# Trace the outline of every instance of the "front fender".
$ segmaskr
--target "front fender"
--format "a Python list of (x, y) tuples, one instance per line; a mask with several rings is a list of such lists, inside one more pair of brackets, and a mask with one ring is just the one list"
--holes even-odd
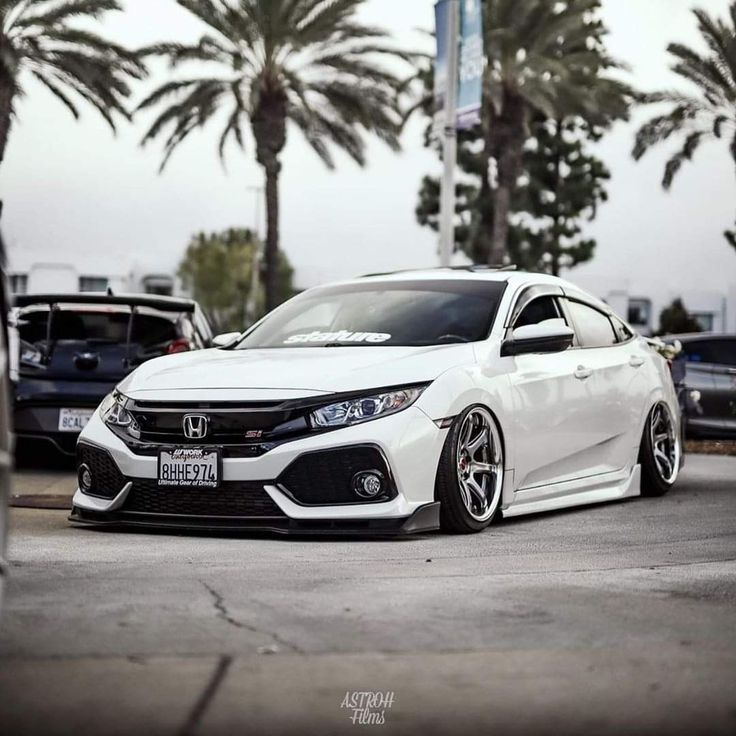
[(452, 368), (436, 379), (423, 393), (415, 405), (433, 421), (438, 422), (443, 419), (454, 418), (470, 406), (478, 404), (485, 406), (492, 412), (498, 422), (504, 442), (506, 470), (514, 468), (513, 443), (508, 440), (512, 425), (512, 403), (509, 378), (502, 370), (483, 371), (479, 365)]

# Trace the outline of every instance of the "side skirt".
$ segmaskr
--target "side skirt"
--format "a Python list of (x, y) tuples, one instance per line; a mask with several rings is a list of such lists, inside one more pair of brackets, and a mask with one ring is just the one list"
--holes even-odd
[(640, 496), (641, 466), (637, 464), (622, 477), (622, 473), (608, 474), (544, 487), (518, 491), (512, 504), (502, 512), (505, 518), (611, 501)]

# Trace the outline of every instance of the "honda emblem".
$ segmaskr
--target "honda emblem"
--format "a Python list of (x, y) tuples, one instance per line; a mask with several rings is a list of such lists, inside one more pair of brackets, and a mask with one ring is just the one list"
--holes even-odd
[(203, 415), (188, 414), (183, 417), (183, 428), (185, 437), (189, 439), (203, 439), (207, 434), (209, 421), (207, 416)]

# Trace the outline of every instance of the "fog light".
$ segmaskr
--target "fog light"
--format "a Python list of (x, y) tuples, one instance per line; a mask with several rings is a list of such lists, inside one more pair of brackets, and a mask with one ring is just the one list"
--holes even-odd
[(78, 478), (79, 486), (82, 492), (88, 493), (92, 489), (93, 481), (91, 471), (88, 465), (84, 464), (79, 466), (78, 473)]
[(375, 498), (384, 492), (384, 477), (378, 470), (371, 470), (358, 473), (353, 476), (352, 483), (353, 489), (356, 494), (362, 498), (371, 499)]

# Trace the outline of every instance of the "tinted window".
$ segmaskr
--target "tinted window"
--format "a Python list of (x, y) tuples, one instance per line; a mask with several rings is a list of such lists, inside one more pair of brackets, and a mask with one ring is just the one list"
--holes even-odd
[(696, 362), (711, 363), (732, 366), (736, 366), (736, 340), (720, 339), (713, 340), (699, 340), (691, 342), (687, 342), (683, 344), (683, 350), (689, 362)]
[(580, 343), (582, 347), (598, 347), (609, 346), (617, 343), (617, 338), (609, 318), (600, 311), (582, 303), (574, 301), (567, 301), (573, 318)]
[(298, 296), (268, 317), (245, 337), (237, 347), (241, 349), (256, 348), (395, 345), (418, 346), (478, 341), (487, 337), (505, 287), (505, 282), (460, 280), (403, 282), (391, 281), (348, 285), (314, 290)]
[(99, 277), (81, 276), (79, 279), (79, 292), (101, 292), (106, 290), (109, 285), (109, 280), (104, 277)]
[(622, 321), (614, 316), (611, 319), (619, 342), (626, 342), (634, 337), (634, 334), (630, 328)]
[(537, 324), (547, 320), (560, 318), (560, 315), (555, 298), (551, 296), (544, 296), (533, 300), (525, 307), (519, 315), (514, 324), (514, 328), (529, 325)]
[[(51, 341), (75, 341), (120, 344), (127, 343), (130, 313), (118, 312), (58, 310), (54, 312), (51, 325)], [(137, 313), (134, 317), (131, 332), (131, 342), (146, 347), (174, 340), (178, 336), (174, 319), (150, 314)], [(19, 336), (22, 341), (33, 344), (45, 342), (47, 335), (48, 310), (39, 310), (22, 314), (18, 321)]]

